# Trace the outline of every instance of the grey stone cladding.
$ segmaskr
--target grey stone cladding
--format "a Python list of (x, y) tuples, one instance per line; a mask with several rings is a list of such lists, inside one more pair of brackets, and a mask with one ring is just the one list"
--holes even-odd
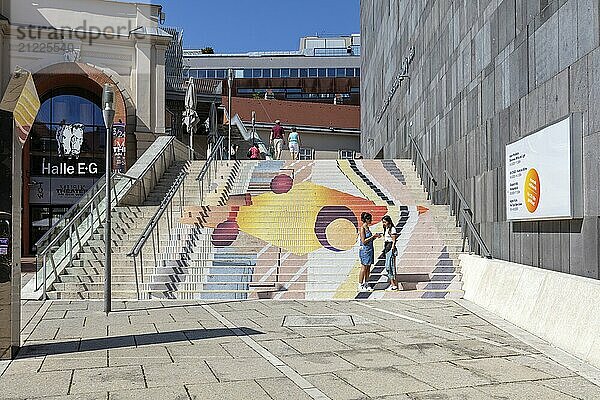
[[(476, 223), (494, 257), (528, 265), (599, 279), (600, 229), (599, 205), (600, 145), (600, 42), (599, 0), (361, 0), (362, 70), (361, 82), (362, 128), (361, 148), (365, 157), (401, 158), (407, 156), (408, 134), (415, 138), (439, 182), (434, 196), (442, 202), (446, 196), (445, 169), (454, 177), (474, 212)], [(570, 221), (510, 222), (506, 220), (504, 186), (505, 172), (503, 164), (506, 145), (574, 112), (583, 113), (584, 218)], [(403, 62), (414, 46), (415, 56), (408, 69), (409, 79), (403, 80), (382, 114), (380, 110), (388, 98), (396, 76), (402, 72)]]

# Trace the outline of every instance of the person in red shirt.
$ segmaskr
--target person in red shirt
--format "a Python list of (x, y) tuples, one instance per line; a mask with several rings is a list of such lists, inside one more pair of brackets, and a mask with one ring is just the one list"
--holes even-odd
[(284, 145), (284, 139), (285, 131), (281, 124), (280, 120), (276, 120), (275, 125), (272, 129), (270, 139), (271, 145), (274, 150), (273, 159), (278, 161), (281, 157), (281, 153)]
[(260, 151), (257, 144), (255, 142), (250, 148), (248, 152), (250, 160), (260, 160), (261, 156)]

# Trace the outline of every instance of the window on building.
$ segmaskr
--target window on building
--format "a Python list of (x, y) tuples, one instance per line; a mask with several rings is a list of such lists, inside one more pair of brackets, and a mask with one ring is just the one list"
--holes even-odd
[(327, 70), (324, 68), (319, 68), (318, 71), (318, 77), (326, 77), (327, 75)]
[(299, 77), (299, 70), (297, 69), (290, 69), (290, 77), (295, 78)]
[(252, 72), (252, 77), (255, 78), (261, 78), (262, 76), (262, 70), (260, 69), (253, 69)]
[(327, 76), (330, 77), (336, 77), (336, 69), (334, 68), (328, 68), (327, 71)]
[(198, 76), (196, 77), (201, 78), (206, 78), (207, 76), (207, 71), (205, 70), (198, 70), (197, 72)]
[(263, 69), (262, 72), (262, 77), (265, 78), (271, 78), (271, 69)]
[(336, 71), (336, 75), (337, 77), (341, 77), (345, 76), (346, 69), (344, 68), (337, 68)]
[(216, 77), (220, 79), (224, 79), (226, 75), (226, 71), (224, 70), (217, 70), (216, 73)]
[(339, 150), (339, 156), (338, 154), (339, 159), (354, 159), (355, 152), (352, 150)]
[(318, 75), (318, 69), (314, 68), (310, 68), (309, 71), (309, 77), (317, 77)]
[(301, 78), (305, 78), (308, 77), (308, 69), (304, 68), (305, 69), (300, 69), (300, 76)]
[(286, 78), (290, 77), (290, 70), (289, 68), (285, 68), (280, 70), (281, 76), (282, 78)]
[(250, 69), (244, 69), (243, 73), (243, 77), (246, 78), (252, 78), (252, 70)]
[(355, 75), (356, 77), (360, 77), (360, 68), (355, 68)]
[(314, 156), (314, 149), (307, 147), (303, 147), (299, 149), (299, 160), (313, 160)]
[(207, 70), (207, 78), (216, 78), (216, 71), (214, 70)]
[(281, 77), (281, 71), (283, 70), (277, 69), (272, 69), (272, 76), (273, 78), (277, 78)]
[(345, 75), (347, 77), (354, 77), (354, 68), (346, 68)]

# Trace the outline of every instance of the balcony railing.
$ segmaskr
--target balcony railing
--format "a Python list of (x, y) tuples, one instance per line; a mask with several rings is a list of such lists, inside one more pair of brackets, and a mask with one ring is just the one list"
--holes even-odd
[[(196, 86), (197, 94), (202, 95), (208, 95), (221, 96), (223, 92), (223, 84), (222, 80), (212, 79), (203, 79), (193, 78)], [(166, 90), (169, 91), (185, 92), (187, 90), (188, 78), (168, 76), (166, 78)]]

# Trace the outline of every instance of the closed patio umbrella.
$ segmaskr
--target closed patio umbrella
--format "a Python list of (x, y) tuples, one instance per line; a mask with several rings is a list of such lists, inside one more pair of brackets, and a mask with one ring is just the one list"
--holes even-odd
[(190, 78), (187, 89), (185, 99), (185, 108), (183, 122), (186, 126), (188, 132), (190, 136), (190, 159), (193, 160), (194, 158), (193, 141), (193, 135), (196, 131), (199, 123), (199, 117), (196, 111), (197, 103), (197, 96), (195, 83), (194, 78)]

